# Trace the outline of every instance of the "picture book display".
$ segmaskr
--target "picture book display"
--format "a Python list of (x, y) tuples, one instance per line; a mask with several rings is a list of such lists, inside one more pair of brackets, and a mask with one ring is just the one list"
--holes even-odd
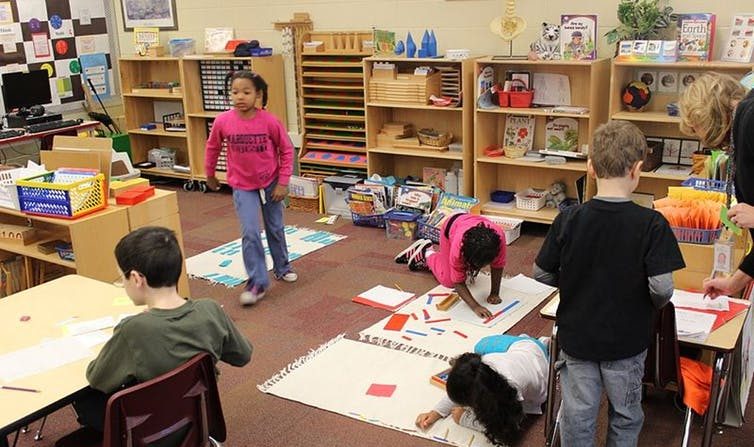
[(440, 227), (445, 220), (451, 215), (461, 212), (466, 213), (470, 211), (473, 207), (479, 203), (478, 199), (445, 192), (440, 197), (436, 207), (427, 220), (427, 225), (435, 227)]
[(561, 33), (560, 37), (562, 60), (595, 60), (597, 55), (596, 46), (597, 15), (561, 15)]
[(678, 61), (710, 61), (713, 49), (716, 17), (715, 14), (705, 13), (696, 13), (694, 14), (679, 14), (677, 23), (678, 31)]
[(739, 14), (733, 16), (728, 38), (722, 52), (721, 60), (746, 63), (752, 61), (752, 48), (754, 45), (754, 14)]
[(561, 117), (547, 117), (546, 127), (545, 131), (546, 149), (557, 150), (576, 151), (578, 147), (578, 122), (575, 118)]
[(386, 213), (387, 207), (387, 199), (384, 186), (380, 185), (375, 185), (359, 184), (361, 185), (350, 187), (347, 191), (347, 200), (349, 207), (353, 213), (362, 216)]
[(523, 149), (527, 151), (532, 149), (535, 120), (532, 116), (516, 115), (507, 115), (502, 147), (506, 150), (510, 148), (519, 149)]
[(424, 214), (429, 213), (432, 205), (433, 193), (432, 187), (428, 187), (408, 186), (404, 185), (399, 187), (395, 200), (395, 206), (401, 209), (411, 211), (418, 211)]

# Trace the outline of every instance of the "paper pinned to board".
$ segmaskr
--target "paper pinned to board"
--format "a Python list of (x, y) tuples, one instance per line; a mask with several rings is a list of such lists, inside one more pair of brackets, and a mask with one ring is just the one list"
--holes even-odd
[(571, 105), (571, 95), (570, 82), (567, 75), (551, 73), (534, 73), (532, 84), (534, 91), (533, 100), (533, 104), (553, 106), (566, 106)]

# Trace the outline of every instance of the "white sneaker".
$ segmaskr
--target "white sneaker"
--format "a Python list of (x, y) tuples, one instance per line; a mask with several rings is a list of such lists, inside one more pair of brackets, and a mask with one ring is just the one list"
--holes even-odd
[(407, 264), (418, 248), (424, 246), (428, 242), (432, 242), (428, 239), (418, 239), (402, 251), (396, 255), (394, 259), (396, 263), (403, 264)]
[(298, 277), (297, 273), (291, 270), (284, 274), (280, 276), (276, 276), (277, 279), (280, 280), (291, 283), (297, 281)]
[(241, 293), (239, 300), (241, 305), (245, 306), (254, 304), (264, 297), (266, 291), (257, 292), (256, 288), (252, 288)]

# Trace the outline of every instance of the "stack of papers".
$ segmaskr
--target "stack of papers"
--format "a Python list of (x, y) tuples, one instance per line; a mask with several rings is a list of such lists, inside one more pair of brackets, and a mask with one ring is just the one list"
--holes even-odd
[(91, 356), (90, 349), (74, 337), (64, 337), (43, 342), (36, 345), (10, 352), (0, 356), (0, 378), (7, 383), (24, 377), (45, 372), (56, 368)]
[(704, 342), (709, 335), (716, 320), (717, 316), (713, 314), (683, 309), (675, 309), (677, 335), (680, 337), (700, 342)]
[(352, 301), (362, 304), (387, 310), (392, 312), (400, 308), (414, 298), (415, 294), (379, 285), (361, 293), (356, 297)]
[(715, 299), (705, 298), (702, 293), (697, 293), (680, 290), (675, 290), (671, 300), (675, 307), (679, 307), (703, 310), (725, 311), (726, 312), (730, 310), (729, 301), (729, 297), (725, 296), (721, 296)]

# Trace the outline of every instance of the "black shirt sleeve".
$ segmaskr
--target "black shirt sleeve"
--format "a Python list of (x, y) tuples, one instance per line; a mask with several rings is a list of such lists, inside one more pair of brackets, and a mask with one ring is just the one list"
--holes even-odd
[[(738, 202), (754, 205), (754, 90), (752, 90), (745, 99), (740, 102), (737, 108), (734, 126), (735, 132), (734, 136), (736, 169), (735, 176), (736, 195)], [(750, 252), (743, 260), (739, 269), (750, 276), (754, 276), (754, 252)], [(754, 237), (754, 228), (750, 232)]]
[(564, 213), (562, 212), (557, 215), (548, 232), (535, 262), (541, 269), (548, 273), (558, 273), (560, 270), (560, 265), (562, 245), (561, 229), (563, 225), (562, 222)]
[(676, 239), (666, 219), (660, 213), (656, 212), (650, 226), (648, 245), (644, 261), (646, 272), (648, 277), (669, 273), (684, 268), (685, 264)]

